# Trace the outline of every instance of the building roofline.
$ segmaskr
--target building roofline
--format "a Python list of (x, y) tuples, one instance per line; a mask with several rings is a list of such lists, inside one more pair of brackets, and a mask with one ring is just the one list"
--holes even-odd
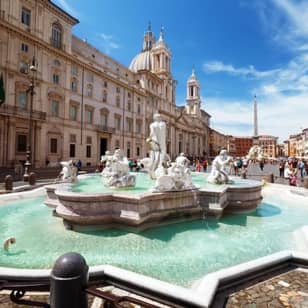
[(79, 20), (68, 13), (59, 6), (52, 1), (53, 0), (48, 0), (49, 4), (51, 4), (54, 8), (58, 10), (63, 14), (65, 14), (71, 21), (73, 26), (74, 25), (75, 25), (79, 23)]

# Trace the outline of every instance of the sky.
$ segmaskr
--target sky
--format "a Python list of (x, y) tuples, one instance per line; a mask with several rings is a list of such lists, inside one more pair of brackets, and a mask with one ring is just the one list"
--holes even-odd
[(151, 21), (154, 34), (158, 37), (161, 26), (164, 26), (165, 40), (172, 53), (171, 67), (173, 78), (178, 81), (176, 96), (177, 105), (185, 105), (186, 83), (194, 66), (201, 87), (202, 108), (211, 115), (211, 127), (224, 133), (239, 136), (248, 136), (253, 134), (253, 96), (257, 95), (259, 127), (259, 134), (267, 134), (278, 136), (281, 143), (291, 134), (299, 133), (302, 129), (308, 127), (308, 1), (294, 0), (160, 0), (153, 1), (135, 0), (52, 0), (81, 22), (73, 28), (73, 33), (126, 66), (128, 66), (135, 55), (141, 51), (143, 35), (147, 28), (148, 22)]

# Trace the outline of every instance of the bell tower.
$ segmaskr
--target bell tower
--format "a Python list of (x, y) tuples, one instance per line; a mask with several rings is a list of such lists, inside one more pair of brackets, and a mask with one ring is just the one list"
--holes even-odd
[(152, 50), (152, 55), (153, 59), (152, 64), (153, 62), (153, 73), (155, 73), (159, 75), (164, 75), (169, 76), (170, 74), (170, 64), (171, 54), (169, 49), (164, 39), (164, 30), (162, 26), (161, 28), (160, 35), (158, 40)]
[(199, 115), (200, 113), (201, 104), (200, 91), (200, 85), (198, 80), (196, 77), (194, 68), (193, 67), (192, 72), (192, 73), (187, 82), (187, 87), (186, 106), (186, 110), (187, 114), (195, 115)]
[(142, 51), (144, 51), (151, 50), (155, 43), (155, 38), (153, 34), (151, 26), (151, 22), (149, 22), (147, 31), (145, 32), (143, 40), (143, 46)]

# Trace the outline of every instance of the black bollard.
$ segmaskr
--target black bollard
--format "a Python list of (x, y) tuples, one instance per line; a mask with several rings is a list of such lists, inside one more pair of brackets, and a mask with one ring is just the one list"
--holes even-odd
[(5, 190), (8, 191), (12, 191), (13, 189), (13, 179), (11, 175), (7, 175), (5, 178)]
[(88, 300), (86, 292), (84, 291), (88, 283), (88, 266), (84, 258), (79, 253), (70, 252), (59, 257), (54, 264), (51, 274), (50, 295), (50, 304), (51, 308), (66, 308), (70, 307), (79, 308), (88, 308)]

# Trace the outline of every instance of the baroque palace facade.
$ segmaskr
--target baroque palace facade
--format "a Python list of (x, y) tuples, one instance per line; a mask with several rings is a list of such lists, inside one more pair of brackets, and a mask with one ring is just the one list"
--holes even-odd
[[(152, 121), (154, 113), (160, 112), (167, 124), (167, 150), (172, 158), (182, 152), (189, 156), (205, 156), (209, 154), (210, 115), (201, 109), (200, 85), (193, 71), (187, 82), (187, 97), (185, 106), (177, 106), (175, 100), (175, 91), (176, 83), (171, 74), (171, 53), (164, 39), (164, 34), (161, 30), (159, 40), (155, 39), (150, 26), (144, 35), (142, 51), (134, 58), (128, 68), (124, 66), (72, 34), (72, 28), (79, 21), (48, 0), (0, 0), (0, 72), (3, 76), (6, 98), (5, 102), (0, 107), (0, 166), (12, 166), (18, 161), (25, 162), (27, 148), (30, 144), (32, 166), (42, 167), (48, 162), (52, 165), (56, 165), (62, 160), (79, 159), (85, 164), (95, 166), (106, 150), (121, 148), (128, 157), (137, 158), (145, 157), (149, 150), (145, 141), (149, 133), (149, 125)], [(34, 73), (29, 69), (34, 57), (38, 70)], [(31, 95), (30, 83), (34, 79), (34, 95)]]

